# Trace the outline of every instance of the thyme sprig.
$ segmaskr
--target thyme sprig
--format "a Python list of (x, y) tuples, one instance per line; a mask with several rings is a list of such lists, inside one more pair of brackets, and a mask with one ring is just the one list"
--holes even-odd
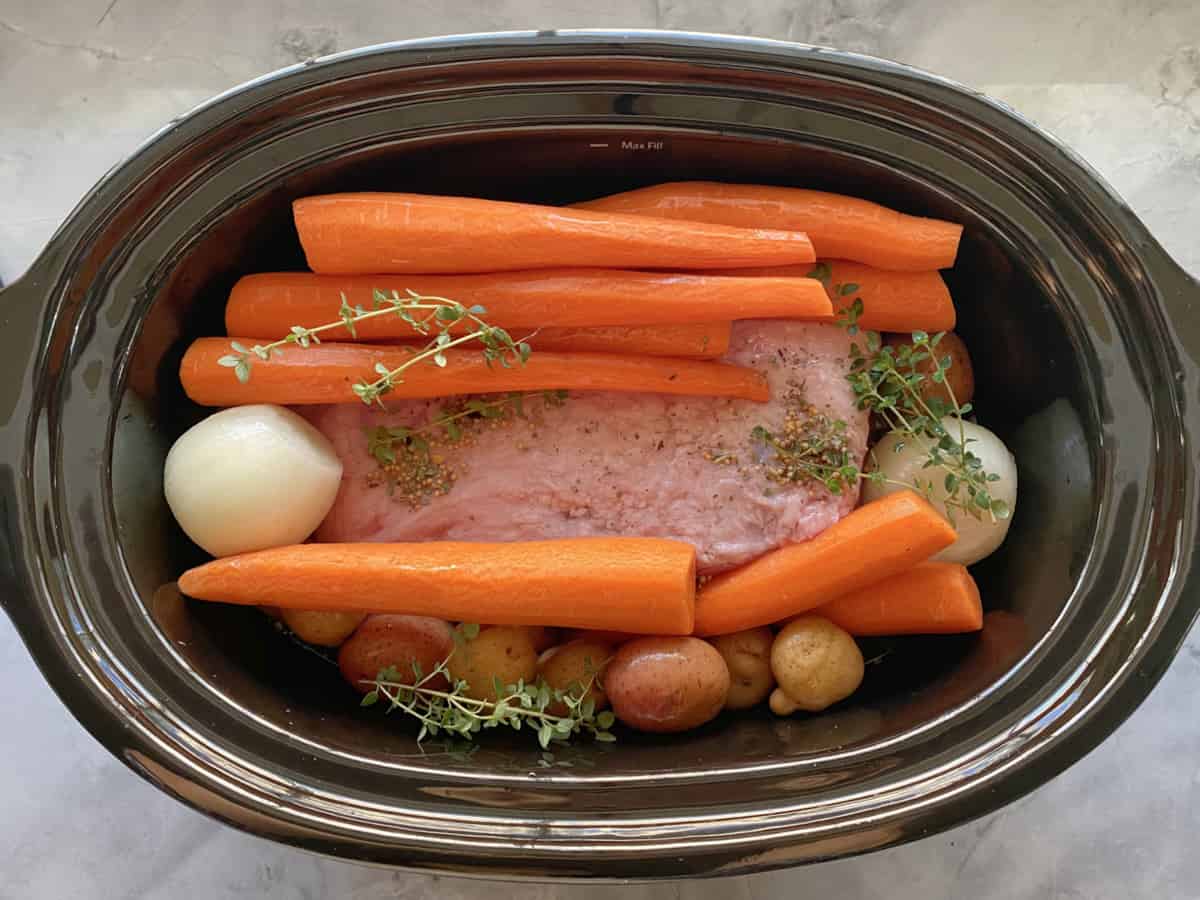
[[(221, 357), (217, 364), (232, 369), (238, 380), (244, 383), (250, 379), (253, 362), (280, 356), (287, 344), (305, 348), (321, 343), (321, 335), (334, 329), (345, 328), (352, 337), (357, 337), (356, 324), (381, 316), (396, 315), (411, 326), (415, 333), (430, 338), (429, 342), (397, 367), (390, 369), (382, 363), (376, 364), (375, 371), (379, 377), (372, 381), (362, 381), (352, 385), (352, 390), (367, 406), (377, 402), (382, 406), (382, 397), (403, 382), (404, 371), (428, 359), (441, 368), (448, 364), (445, 351), (472, 342), (482, 343), (484, 358), (490, 366), (495, 362), (506, 368), (526, 362), (533, 351), (527, 339), (514, 340), (508, 332), (485, 321), (486, 308), (480, 305), (466, 306), (449, 298), (422, 294), (409, 290), (402, 296), (396, 290), (389, 294), (374, 289), (372, 310), (350, 305), (343, 293), (337, 321), (313, 327), (294, 325), (286, 336), (273, 342), (247, 347), (236, 341), (231, 342), (232, 353)], [(451, 334), (451, 329), (460, 323), (467, 329), (460, 335)]]
[[(910, 343), (885, 347), (878, 332), (863, 331), (863, 344), (851, 343), (848, 378), (858, 409), (874, 413), (890, 432), (899, 436), (897, 451), (914, 441), (927, 452), (922, 468), (942, 470), (941, 497), (932, 477), (902, 484), (943, 505), (952, 525), (957, 514), (995, 521), (1011, 515), (1007, 503), (991, 496), (990, 487), (1000, 476), (986, 471), (981, 460), (971, 449), (963, 423), (974, 407), (969, 403), (959, 403), (947, 374), (953, 362), (949, 354), (938, 358), (937, 348), (944, 335), (913, 331)], [(767, 472), (771, 480), (821, 483), (835, 496), (859, 479), (894, 484), (878, 467), (864, 472), (851, 462), (844, 435), (847, 423), (808, 410), (803, 419), (790, 412), (779, 435), (759, 425), (752, 430), (751, 439), (772, 449), (773, 458)], [(848, 297), (860, 291), (857, 283), (831, 285), (831, 271), (827, 264), (818, 264), (808, 275), (819, 280), (837, 297)], [(859, 334), (864, 305), (860, 296), (844, 306), (838, 320), (851, 336)], [(946, 398), (924, 395), (922, 388), (926, 379), (945, 388)], [(921, 365), (933, 362), (929, 373), (919, 371)]]
[(778, 483), (812, 481), (820, 483), (833, 495), (840, 495), (861, 477), (881, 480), (881, 473), (862, 473), (852, 461), (846, 436), (847, 426), (844, 420), (832, 420), (823, 414), (814, 414), (803, 420), (788, 415), (781, 433), (772, 432), (762, 426), (754, 426), (750, 438), (772, 449), (773, 457), (767, 469), (767, 478)]
[[(949, 354), (938, 358), (936, 350), (945, 333), (931, 335), (923, 331), (913, 331), (910, 344), (883, 346), (878, 332), (864, 332), (864, 345), (852, 344), (848, 378), (859, 408), (875, 413), (890, 431), (900, 436), (896, 450), (902, 449), (906, 441), (917, 441), (927, 454), (923, 469), (939, 468), (945, 472), (941, 486), (944, 496), (939, 497), (952, 524), (956, 514), (965, 514), (977, 519), (1001, 520), (1011, 515), (1007, 503), (990, 495), (990, 485), (1001, 477), (985, 470), (981, 459), (969, 447), (973, 441), (965, 436), (964, 420), (974, 407), (969, 403), (959, 403), (947, 374), (953, 362)], [(846, 309), (843, 320), (850, 335), (856, 334), (864, 306), (859, 298)], [(914, 486), (929, 499), (934, 500), (936, 487), (932, 479), (915, 479)], [(922, 384), (927, 379), (945, 388), (946, 398), (923, 395)], [(933, 372), (921, 373), (917, 368), (932, 361)]]
[[(389, 704), (387, 712), (400, 711), (422, 722), (417, 741), (443, 734), (472, 740), (481, 730), (506, 726), (518, 731), (527, 728), (536, 731), (541, 748), (546, 749), (553, 743), (563, 743), (580, 734), (590, 734), (596, 741), (611, 742), (616, 739), (609, 730), (615, 722), (614, 714), (609, 710), (596, 711), (594, 700), (587, 696), (597, 676), (593, 675), (584, 683), (574, 683), (564, 690), (552, 688), (542, 678), (530, 684), (523, 681), (506, 686), (494, 681), (495, 701), (467, 696), (468, 682), (450, 676), (448, 665), (455, 649), (426, 674), (415, 660), (411, 668), (415, 681), (405, 684), (395, 666), (382, 669), (375, 678), (364, 682), (372, 688), (362, 699), (361, 706), (371, 706), (383, 699)], [(469, 640), (479, 633), (479, 625), (459, 625), (458, 641)], [(430, 685), (442, 676), (451, 683), (451, 689), (443, 690)], [(556, 715), (546, 710), (560, 701), (567, 710), (566, 715)]]
[(828, 292), (832, 293), (835, 297), (842, 298), (852, 296), (860, 290), (860, 285), (852, 282), (842, 283), (832, 283), (832, 268), (825, 262), (818, 262), (806, 277), (814, 278), (822, 282)]
[(452, 443), (460, 441), (464, 435), (463, 426), (471, 422), (501, 419), (510, 411), (519, 416), (524, 416), (526, 399), (540, 396), (548, 407), (561, 405), (567, 399), (568, 391), (560, 389), (524, 392), (509, 392), (495, 399), (469, 398), (457, 406), (444, 407), (438, 415), (420, 427), (392, 426), (379, 426), (367, 429), (368, 451), (381, 465), (390, 465), (396, 462), (397, 451), (402, 449), (427, 454), (430, 450), (429, 440), (440, 430), (444, 439)]

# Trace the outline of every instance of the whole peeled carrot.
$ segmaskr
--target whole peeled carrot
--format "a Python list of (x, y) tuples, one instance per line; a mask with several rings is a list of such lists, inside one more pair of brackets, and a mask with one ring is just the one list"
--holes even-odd
[[(444, 352), (446, 365), (440, 368), (429, 358), (410, 366), (385, 396), (403, 399), (439, 397), (475, 393), (564, 389), (729, 397), (764, 402), (770, 398), (765, 376), (752, 369), (717, 362), (619, 354), (535, 352), (524, 364), (489, 364), (477, 350), (452, 349)], [(230, 406), (257, 403), (296, 405), (361, 402), (351, 387), (358, 382), (373, 383), (380, 377), (377, 365), (393, 371), (412, 359), (416, 348), (406, 347), (324, 343), (307, 348), (289, 347), (271, 360), (254, 359), (248, 381), (239, 381), (233, 369), (222, 366), (218, 361), (232, 352), (229, 338), (200, 338), (191, 345), (181, 361), (180, 376), (186, 394), (197, 403), (209, 406)], [(240, 339), (239, 343), (250, 346), (252, 339)]]
[(685, 635), (691, 633), (694, 617), (695, 551), (688, 543), (655, 538), (619, 537), (504, 543), (471, 543), (465, 542), (310, 544), (291, 545), (223, 558), (184, 572), (178, 581), (181, 592), (198, 599), (246, 605), (270, 603), (284, 609), (331, 610), (406, 614), (497, 625), (532, 625), (611, 630), (643, 634)]
[(726, 354), (731, 337), (732, 324), (728, 322), (712, 323), (577, 327), (551, 327), (538, 329), (527, 340), (535, 351), (615, 353), (638, 355), (702, 359), (716, 359)]
[[(232, 289), (226, 309), (226, 333), (276, 340), (297, 325), (311, 328), (338, 321), (343, 295), (350, 306), (375, 310), (375, 291), (407, 297), (407, 292), (454, 299), (467, 307), (483, 305), (488, 323), (508, 329), (579, 326), (700, 323), (752, 318), (784, 318), (832, 321), (833, 307), (825, 292), (806, 276), (811, 265), (787, 278), (745, 278), (679, 273), (660, 273), (606, 269), (567, 269), (460, 275), (379, 275), (333, 276), (304, 273), (269, 273), (244, 276)], [(356, 322), (354, 338), (343, 326), (328, 333), (337, 340), (392, 340), (415, 336), (411, 325), (391, 312)]]
[(857, 322), (863, 329), (885, 332), (911, 332), (917, 330), (936, 332), (953, 330), (956, 323), (956, 310), (948, 288), (940, 273), (935, 270), (916, 272), (889, 270), (847, 260), (827, 259), (813, 265), (753, 268), (736, 270), (736, 275), (770, 277), (821, 276), (837, 316), (856, 300), (861, 300), (864, 309)]
[(528, 340), (535, 351), (595, 352), (703, 359), (713, 359), (723, 356), (728, 350), (731, 334), (731, 322), (713, 322), (711, 323), (583, 327), (542, 328)]
[(982, 626), (983, 614), (978, 586), (963, 565), (939, 562), (925, 562), (909, 570), (848, 593), (817, 608), (816, 612), (856, 636), (874, 636), (920, 634), (942, 634), (978, 631)]
[(399, 193), (357, 193), (307, 197), (293, 203), (295, 224), (310, 267), (314, 272), (329, 274), (408, 273), (467, 273), (576, 266), (679, 269), (714, 268), (801, 263), (816, 259), (810, 242), (803, 233), (752, 227), (740, 227), (468, 198)]
[(777, 549), (733, 571), (716, 576), (701, 589), (697, 597), (696, 634), (719, 635), (778, 622), (819, 606), (845, 594), (907, 570), (954, 542), (957, 532), (930, 504), (911, 491), (901, 491), (860, 507), (811, 540)]
[(808, 233), (818, 257), (854, 260), (887, 269), (918, 271), (946, 268), (954, 264), (962, 229), (960, 225), (935, 219), (910, 216), (862, 199), (833, 193), (795, 188), (709, 182), (675, 182), (636, 190), (574, 205), (576, 209), (617, 214), (631, 214), (744, 227), (771, 227)]

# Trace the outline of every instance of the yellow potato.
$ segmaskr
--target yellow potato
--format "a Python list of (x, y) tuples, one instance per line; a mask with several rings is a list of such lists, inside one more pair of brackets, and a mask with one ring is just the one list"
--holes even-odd
[(284, 622), (295, 635), (307, 643), (329, 647), (338, 647), (352, 634), (365, 617), (363, 613), (282, 609), (280, 615)]
[(745, 709), (756, 705), (766, 699), (774, 686), (775, 680), (770, 667), (770, 653), (774, 635), (770, 628), (765, 626), (712, 638), (710, 642), (722, 656), (729, 671), (731, 682), (725, 705), (727, 709)]
[(851, 695), (863, 681), (864, 659), (854, 639), (845, 631), (828, 620), (814, 615), (802, 615), (790, 621), (776, 637), (771, 648), (770, 666), (779, 687), (771, 696), (771, 709), (778, 714), (787, 714), (796, 709), (817, 712)]
[[(949, 355), (952, 364), (945, 374), (945, 383), (940, 384), (927, 377), (922, 382), (920, 388), (921, 395), (927, 400), (931, 397), (938, 397), (949, 404), (951, 396), (947, 384), (953, 391), (954, 397), (960, 405), (973, 400), (975, 386), (972, 363), (966, 345), (955, 332), (946, 332), (936, 347), (932, 348), (932, 357), (922, 361), (915, 366), (915, 371), (928, 375), (936, 370), (935, 360), (940, 360)], [(903, 334), (888, 334), (883, 343), (894, 348), (904, 345), (912, 345), (911, 337)]]
[(455, 681), (464, 680), (468, 683), (467, 695), (477, 699), (492, 700), (498, 699), (493, 684), (496, 678), (505, 688), (522, 680), (528, 683), (535, 678), (537, 663), (537, 654), (531, 629), (518, 626), (495, 626), (483, 630), (473, 639), (460, 641), (448, 664), (451, 676)]
[(630, 641), (621, 647), (605, 672), (604, 685), (616, 717), (631, 728), (652, 732), (677, 732), (697, 727), (713, 719), (724, 706), (730, 685), (730, 676), (723, 659), (713, 646), (696, 637), (642, 637)]
[[(504, 627), (519, 628), (528, 632), (537, 652), (541, 653), (559, 643), (559, 631), (555, 628), (544, 626), (502, 626)], [(485, 631), (498, 626), (481, 625), (481, 631)]]
[[(601, 678), (604, 668), (614, 652), (613, 647), (606, 643), (585, 638), (572, 641), (546, 651), (539, 660), (538, 673), (552, 689), (579, 692), (586, 685), (591, 684), (584, 699), (592, 699), (596, 711), (608, 707), (608, 699), (603, 688)], [(564, 716), (568, 711), (565, 703), (558, 701), (548, 706), (547, 711), (554, 715)]]

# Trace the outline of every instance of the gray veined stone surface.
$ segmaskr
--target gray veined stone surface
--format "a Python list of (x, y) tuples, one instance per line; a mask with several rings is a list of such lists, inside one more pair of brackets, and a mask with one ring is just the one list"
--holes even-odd
[[(545, 27), (662, 27), (742, 33), (818, 43), (890, 57), (958, 79), (997, 97), (1071, 144), (1112, 183), (1184, 266), (1200, 275), (1200, 4), (1192, 0), (929, 0), (745, 0), (738, 4), (698, 0), (416, 0), (335, 4), (298, 0), (0, 0), (0, 276), (9, 282), (25, 268), (78, 198), (113, 164), (169, 119), (240, 81), (314, 55), (386, 40), (454, 32)], [(1145, 705), (1101, 747), (1061, 777), (997, 814), (940, 836), (863, 858), (741, 879), (620, 887), (511, 886), (504, 895), (537, 898), (868, 898), (1198, 898), (1200, 889), (1200, 641), (1195, 634)], [(317, 857), (239, 834), (182, 807), (142, 782), (101, 749), (51, 696), (8, 623), (0, 620), (0, 708), (7, 716), (0, 747), (0, 900), (67, 900), (71, 898), (408, 898), (494, 898), (495, 884), (390, 872)]]

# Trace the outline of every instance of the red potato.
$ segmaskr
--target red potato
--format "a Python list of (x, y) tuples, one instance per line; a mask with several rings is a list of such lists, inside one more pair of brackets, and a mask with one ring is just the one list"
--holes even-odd
[[(343, 677), (357, 690), (366, 694), (371, 688), (366, 682), (375, 679), (380, 669), (394, 665), (402, 682), (414, 683), (413, 662), (419, 663), (423, 673), (428, 673), (454, 649), (453, 631), (448, 622), (436, 618), (395, 614), (369, 615), (340, 649), (337, 660)], [(445, 690), (450, 686), (443, 675), (426, 683), (431, 688)]]
[[(591, 699), (597, 711), (608, 707), (608, 699), (603, 687), (602, 678), (607, 663), (614, 654), (613, 646), (602, 641), (584, 638), (551, 648), (543, 654), (538, 663), (538, 673), (552, 689), (564, 691), (573, 690), (577, 692), (590, 683), (585, 699)], [(566, 715), (568, 711), (566, 704), (560, 701), (550, 705), (546, 710), (554, 715)]]
[(722, 656), (712, 645), (696, 637), (644, 637), (630, 641), (621, 647), (605, 672), (604, 685), (616, 717), (626, 725), (642, 731), (666, 733), (683, 731), (700, 726), (714, 718), (724, 706), (730, 687), (730, 675)]

